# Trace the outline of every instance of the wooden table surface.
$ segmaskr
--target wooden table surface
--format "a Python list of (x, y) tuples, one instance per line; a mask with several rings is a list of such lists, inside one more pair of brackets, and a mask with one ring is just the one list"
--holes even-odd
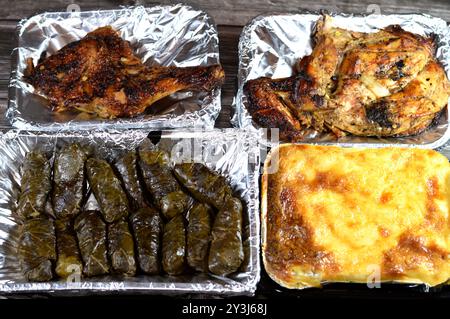
[[(244, 25), (257, 15), (269, 12), (294, 12), (301, 9), (316, 10), (324, 9), (328, 11), (354, 13), (372, 12), (379, 9), (381, 13), (425, 13), (450, 21), (450, 0), (430, 0), (426, 1), (404, 0), (316, 0), (221, 0), (185, 0), (183, 2), (205, 10), (214, 18), (219, 30), (221, 60), (226, 73), (226, 81), (223, 87), (222, 100), (222, 110), (216, 122), (216, 127), (231, 127), (230, 118), (232, 114), (231, 104), (235, 93), (238, 58), (237, 47), (240, 33)], [(11, 66), (10, 61), (11, 52), (15, 46), (15, 28), (18, 21), (23, 18), (47, 11), (65, 11), (69, 4), (74, 3), (80, 7), (82, 11), (101, 9), (113, 9), (125, 5), (139, 5), (150, 6), (156, 4), (169, 4), (174, 3), (178, 1), (154, 1), (136, 0), (132, 1), (84, 0), (51, 0), (47, 1), (19, 0), (14, 1), (0, 0), (0, 129), (7, 129), (9, 125), (4, 116), (7, 105), (7, 91)]]

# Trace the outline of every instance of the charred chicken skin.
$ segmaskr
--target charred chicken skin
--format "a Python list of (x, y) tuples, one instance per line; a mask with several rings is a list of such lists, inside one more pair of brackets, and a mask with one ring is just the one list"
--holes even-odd
[(179, 67), (148, 67), (134, 54), (129, 43), (121, 38), (117, 32), (110, 27), (106, 26), (92, 31), (79, 41), (69, 43), (55, 54), (44, 59), (34, 66), (32, 59), (28, 59), (28, 65), (25, 74), (26, 80), (35, 87), (37, 93), (44, 96), (49, 100), (51, 109), (56, 112), (74, 109), (95, 114), (103, 118), (129, 117), (142, 113), (149, 106), (155, 102), (171, 94), (181, 90), (210, 91), (222, 84), (224, 77), (224, 72), (220, 65), (177, 68)]
[(450, 84), (442, 67), (434, 58), (434, 41), (405, 31), (395, 25), (374, 33), (360, 33), (337, 28), (331, 26), (331, 17), (326, 16), (316, 24), (315, 45), (312, 54), (301, 59), (296, 66), (297, 73), (291, 77), (280, 79), (260, 78), (248, 81), (244, 86), (244, 91), (248, 99), (248, 109), (255, 121), (263, 127), (280, 127), (280, 138), (290, 140), (301, 140), (306, 129), (313, 129), (319, 132), (333, 132), (339, 137), (349, 133), (360, 136), (404, 136), (417, 134), (426, 129), (447, 105), (450, 92)]

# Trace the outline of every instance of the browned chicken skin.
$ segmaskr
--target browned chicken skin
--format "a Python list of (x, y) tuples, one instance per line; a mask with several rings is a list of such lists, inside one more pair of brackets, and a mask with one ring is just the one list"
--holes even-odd
[(403, 136), (417, 134), (427, 128), (447, 104), (450, 91), (450, 84), (443, 69), (434, 58), (434, 40), (407, 32), (395, 25), (375, 33), (360, 33), (332, 27), (330, 17), (326, 16), (316, 25), (315, 46), (312, 54), (301, 59), (296, 67), (298, 72), (292, 77), (281, 79), (260, 78), (248, 81), (243, 88), (248, 100), (248, 109), (255, 121), (263, 127), (280, 127), (280, 138), (290, 140), (300, 140), (307, 129), (313, 129), (319, 132), (333, 131), (338, 137), (348, 133), (361, 136)]
[(144, 65), (139, 58), (134, 55), (129, 43), (121, 38), (116, 31), (107, 26), (88, 33), (83, 39), (68, 44), (55, 54), (44, 59), (34, 67), (31, 59), (28, 60), (28, 67), (25, 74), (26, 80), (34, 86), (38, 93), (43, 95), (49, 100), (51, 109), (57, 112), (73, 109), (95, 114), (104, 118), (112, 118), (137, 115), (144, 112), (146, 108), (155, 102), (171, 94), (181, 90), (209, 91), (222, 84), (224, 77), (224, 72), (220, 65), (179, 68), (175, 67), (149, 67)]

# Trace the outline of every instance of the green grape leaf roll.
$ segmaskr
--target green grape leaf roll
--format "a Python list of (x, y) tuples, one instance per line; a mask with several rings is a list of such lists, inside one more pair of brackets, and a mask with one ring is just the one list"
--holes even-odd
[(100, 207), (100, 210), (106, 222), (111, 223), (115, 221), (128, 216), (129, 211), (128, 200), (119, 180), (116, 176), (111, 166), (104, 160), (89, 158), (86, 163), (86, 169), (88, 180), (97, 201)]
[(18, 249), (19, 262), (25, 278), (29, 281), (35, 281), (39, 282), (48, 281), (53, 278), (52, 265), (56, 258), (56, 241), (54, 224), (52, 220), (45, 217), (41, 217), (29, 220), (25, 220), (20, 229), (20, 235)]
[(227, 183), (226, 178), (211, 170), (203, 164), (199, 163), (183, 163), (175, 165), (174, 170), (175, 175), (184, 187), (192, 194), (194, 198), (201, 202), (207, 203), (220, 210), (228, 197), (232, 196), (232, 190), (229, 184)]
[(163, 235), (162, 258), (162, 262), (163, 270), (170, 275), (178, 275), (182, 274), (185, 269), (185, 258), (186, 248), (185, 229), (183, 217), (182, 215), (178, 215), (173, 218), (165, 225)]
[(211, 230), (211, 220), (212, 212), (211, 207), (207, 204), (195, 203), (189, 211), (188, 215), (187, 236), (187, 261), (189, 266), (198, 271), (204, 272), (208, 272), (208, 255)]
[(120, 175), (125, 190), (128, 195), (129, 200), (130, 204), (135, 210), (144, 205), (144, 198), (138, 176), (137, 165), (137, 156), (135, 151), (130, 151), (121, 157), (116, 161), (115, 166)]
[(238, 270), (244, 259), (243, 245), (242, 240), (242, 204), (238, 198), (229, 198), (221, 210), (216, 215), (212, 230), (212, 238), (209, 255), (209, 269), (212, 273), (225, 276)]
[(192, 203), (192, 198), (183, 192), (168, 163), (168, 155), (163, 151), (157, 150), (159, 151), (140, 151), (140, 159), (139, 164), (146, 187), (154, 199), (156, 205), (164, 216), (169, 220), (174, 217), (187, 211)]
[(111, 262), (112, 270), (116, 273), (128, 276), (134, 276), (136, 272), (136, 265), (134, 255), (134, 245), (133, 238), (130, 232), (129, 227), (127, 222), (123, 220), (120, 220), (108, 225), (108, 252)]
[(106, 225), (97, 211), (86, 211), (79, 214), (75, 220), (74, 228), (76, 232), (79, 246), (83, 262), (83, 272), (87, 277), (101, 275), (109, 273), (110, 268), (107, 253), (107, 234)]
[(57, 219), (55, 222), (57, 255), (57, 259), (55, 271), (58, 276), (62, 278), (66, 278), (73, 274), (81, 275), (83, 268), (82, 262), (78, 246), (76, 235), (71, 221), (67, 219)]
[(45, 214), (45, 207), (48, 195), (51, 189), (51, 167), (47, 158), (43, 153), (36, 151), (27, 153), (21, 169), (22, 174), (21, 181), (21, 189), (18, 200), (17, 213), (21, 219), (27, 219), (39, 217)]
[(64, 147), (60, 150), (56, 156), (53, 169), (53, 178), (54, 186), (52, 194), (52, 202), (53, 210), (57, 218), (75, 217), (79, 212), (81, 207), (80, 206), (83, 198), (84, 182), (84, 167), (87, 156), (85, 152), (80, 145), (75, 143)]
[(150, 274), (160, 274), (160, 259), (161, 243), (163, 227), (163, 223), (158, 211), (149, 207), (142, 207), (130, 216), (130, 221), (136, 245), (137, 258), (140, 269), (145, 273)]

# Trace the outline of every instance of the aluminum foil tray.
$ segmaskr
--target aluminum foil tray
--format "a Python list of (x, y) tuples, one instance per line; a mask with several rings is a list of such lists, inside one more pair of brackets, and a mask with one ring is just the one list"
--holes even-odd
[[(68, 282), (64, 280), (41, 283), (26, 282), (21, 272), (17, 258), (18, 230), (18, 221), (13, 213), (15, 208), (20, 186), (20, 167), (26, 153), (35, 148), (52, 154), (56, 147), (75, 140), (93, 150), (95, 155), (111, 161), (126, 150), (131, 150), (137, 147), (155, 147), (147, 137), (148, 131), (140, 130), (90, 133), (84, 132), (61, 132), (56, 134), (47, 132), (32, 133), (13, 130), (0, 135), (0, 294), (36, 293), (62, 295), (76, 295), (98, 293), (118, 293), (175, 294), (230, 295), (253, 295), (260, 277), (259, 245), (260, 241), (259, 229), (260, 225), (259, 214), (259, 185), (260, 153), (258, 144), (259, 134), (233, 129), (207, 131), (163, 131), (157, 146), (170, 152), (174, 161), (200, 161), (227, 177), (235, 193), (242, 200), (244, 208), (243, 222), (243, 233), (245, 260), (239, 271), (227, 277), (202, 274), (175, 276), (162, 275), (158, 276), (149, 276), (143, 275), (127, 278), (113, 276), (84, 279), (78, 282)], [(95, 209), (96, 201), (87, 200), (87, 209)]]
[(208, 93), (204, 92), (195, 93), (187, 92), (177, 93), (153, 105), (142, 115), (136, 117), (107, 120), (94, 117), (85, 113), (67, 112), (56, 114), (47, 109), (45, 99), (35, 94), (32, 86), (23, 80), (27, 57), (33, 58), (35, 65), (43, 52), (52, 55), (67, 44), (82, 38), (90, 31), (102, 26), (110, 25), (119, 32), (122, 38), (130, 42), (135, 53), (149, 66), (156, 65), (185, 67), (190, 66), (219, 64), (218, 34), (214, 22), (205, 12), (180, 4), (170, 6), (138, 7), (104, 11), (43, 13), (21, 21), (17, 28), (17, 36), (18, 46), (13, 52), (12, 64), (13, 68), (10, 83), (7, 116), (12, 126), (24, 130), (54, 130), (118, 128), (145, 128), (162, 129), (186, 127), (197, 127), (212, 128), (221, 108), (220, 97), (220, 88)]
[[(275, 14), (258, 16), (245, 26), (241, 34), (239, 45), (238, 91), (234, 102), (235, 112), (232, 122), (235, 127), (254, 129), (258, 126), (252, 119), (246, 108), (247, 101), (242, 87), (249, 80), (261, 77), (281, 78), (293, 75), (294, 64), (301, 58), (312, 53), (312, 37), (315, 24), (322, 14), (316, 13), (299, 13), (297, 14)], [(362, 32), (373, 32), (390, 25), (399, 25), (405, 30), (425, 36), (435, 36), (437, 45), (436, 58), (443, 66), (450, 79), (450, 30), (444, 20), (426, 15), (409, 14), (376, 15), (360, 16), (345, 14), (332, 14), (334, 25), (341, 28)], [(314, 132), (308, 133), (302, 142), (345, 146), (378, 147), (397, 146), (408, 147), (437, 148), (445, 144), (450, 139), (449, 119), (450, 119), (448, 106), (435, 125), (417, 136), (398, 138), (383, 138), (348, 136), (338, 139), (331, 133), (321, 134)]]

